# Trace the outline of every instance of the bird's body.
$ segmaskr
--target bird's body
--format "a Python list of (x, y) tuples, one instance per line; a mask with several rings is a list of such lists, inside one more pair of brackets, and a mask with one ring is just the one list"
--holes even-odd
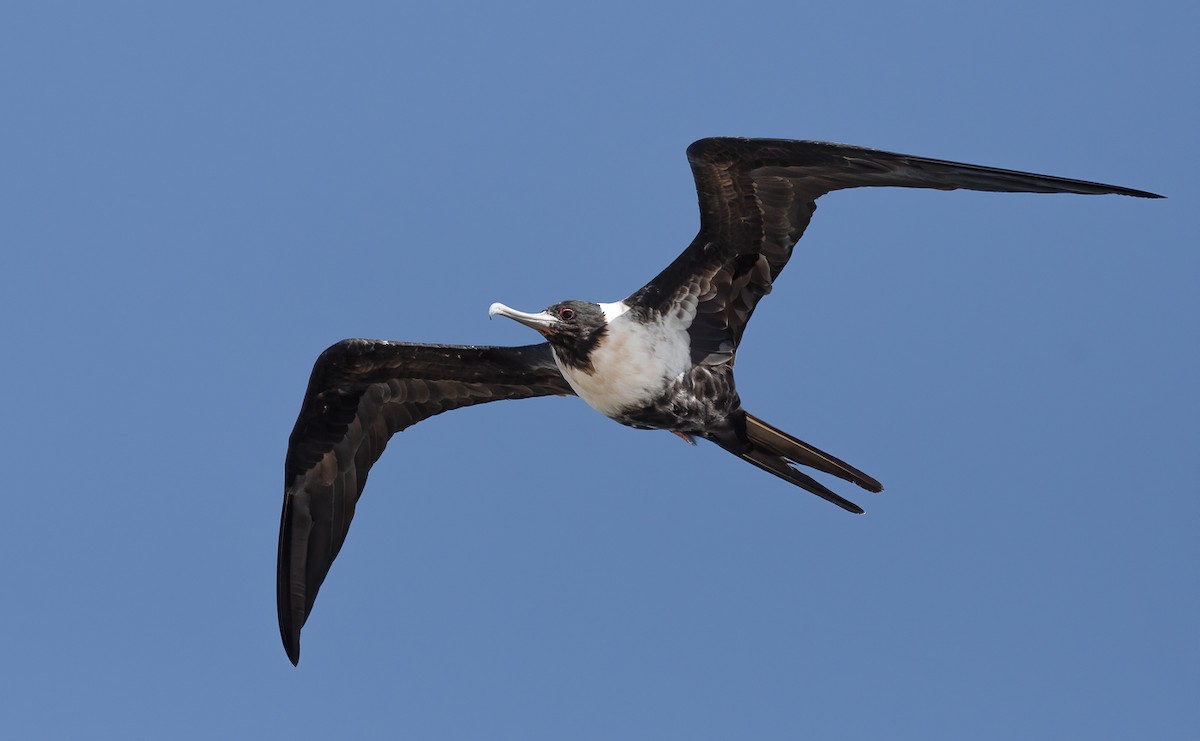
[(1121, 187), (817, 142), (718, 138), (699, 140), (688, 149), (700, 203), (701, 228), (691, 245), (654, 279), (622, 301), (602, 304), (571, 299), (534, 314), (493, 303), (489, 314), (507, 316), (540, 332), (547, 342), (518, 348), (412, 344), (372, 340), (344, 340), (325, 351), (317, 362), (288, 447), (277, 581), (280, 630), (290, 659), (298, 662), (300, 633), (319, 588), (343, 542), (369, 470), (392, 435), (434, 414), (481, 402), (549, 395), (576, 395), (605, 416), (634, 428), (670, 430), (687, 440), (703, 438), (778, 477), (858, 514), (863, 510), (794, 467), (797, 463), (851, 482), (869, 491), (882, 491), (879, 482), (842, 461), (757, 419), (742, 408), (732, 372), (743, 330), (761, 298), (769, 292), (813, 214), (817, 197), (834, 190), (866, 185), (1019, 192), (1113, 193), (1142, 197), (1160, 196)]

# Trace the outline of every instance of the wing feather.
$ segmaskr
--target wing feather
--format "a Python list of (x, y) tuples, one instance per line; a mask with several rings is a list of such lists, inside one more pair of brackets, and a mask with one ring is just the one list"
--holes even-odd
[(686, 250), (660, 274), (625, 301), (640, 312), (667, 312), (691, 297), (699, 298), (692, 327), (693, 361), (708, 364), (731, 363), (743, 331), (760, 298), (769, 293), (773, 282), (783, 270), (816, 209), (816, 198), (835, 190), (857, 187), (884, 186), (1012, 192), (1110, 194), (1159, 199), (1157, 194), (1117, 186), (913, 156), (833, 143), (768, 139), (712, 138), (695, 141), (687, 150), (698, 193), (701, 221), (700, 232)]
[(574, 393), (556, 368), (548, 344), (519, 347), (487, 347), (414, 344), (355, 339), (340, 342), (323, 352), (315, 364), (297, 422), (290, 437), (285, 466), (285, 489), (278, 552), (277, 599), (281, 636), (292, 664), (298, 663), (300, 633), (325, 578), (344, 541), (370, 469), (383, 452), (390, 436), (430, 416), (461, 407), (499, 400)]

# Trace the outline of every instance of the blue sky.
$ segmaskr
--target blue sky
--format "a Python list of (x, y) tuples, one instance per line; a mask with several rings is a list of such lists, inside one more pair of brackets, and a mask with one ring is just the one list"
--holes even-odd
[[(1197, 582), (1198, 313), (1196, 11), (1195, 4), (693, 3), (475, 5), (35, 3), (0, 11), (2, 316), (6, 495), (0, 673), (12, 737), (599, 739), (1194, 738), (1197, 731)], [(1169, 200), (870, 190), (828, 196), (772, 296), (761, 305), (739, 355), (739, 388), (747, 409), (879, 477), (887, 493), (852, 492), (869, 514), (855, 518), (707, 446), (619, 427), (572, 398), (489, 405), (436, 418), (396, 437), (372, 475), (349, 538), (305, 630), (300, 668), (288, 664), (275, 628), (274, 563), (285, 447), (315, 355), (343, 336), (507, 345), (533, 341), (528, 329), (486, 317), (492, 301), (534, 310), (564, 298), (621, 299), (686, 246), (698, 223), (685, 146), (711, 134), (822, 139), (1152, 189)]]

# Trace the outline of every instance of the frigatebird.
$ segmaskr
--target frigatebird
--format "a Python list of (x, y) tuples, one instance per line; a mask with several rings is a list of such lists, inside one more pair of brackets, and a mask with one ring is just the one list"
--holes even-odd
[(577, 395), (603, 415), (634, 428), (668, 430), (688, 440), (705, 439), (770, 473), (856, 514), (864, 510), (792, 466), (802, 465), (879, 493), (880, 482), (841, 460), (746, 413), (734, 386), (733, 367), (742, 333), (760, 299), (770, 291), (814, 213), (818, 196), (852, 187), (883, 186), (1011, 192), (1109, 194), (1159, 199), (1157, 194), (1110, 185), (899, 154), (833, 143), (768, 139), (710, 138), (694, 142), (687, 151), (699, 198), (700, 231), (690, 245), (655, 278), (623, 300), (610, 303), (568, 300), (530, 314), (494, 302), (488, 314), (507, 316), (541, 333), (545, 342), (521, 347), (429, 345), (365, 339), (346, 339), (325, 350), (316, 361), (288, 447), (277, 573), (278, 618), (283, 642), (292, 664), (298, 663), (300, 634), (320, 587), (342, 545), (369, 472), (392, 435), (431, 416), (460, 407), (504, 399)]

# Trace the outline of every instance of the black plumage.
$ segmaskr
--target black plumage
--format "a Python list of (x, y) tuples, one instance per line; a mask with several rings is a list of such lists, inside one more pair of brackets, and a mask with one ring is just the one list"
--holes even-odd
[(869, 185), (1014, 192), (1112, 194), (1156, 198), (1155, 194), (1109, 185), (890, 153), (847, 145), (784, 140), (716, 138), (697, 141), (687, 149), (699, 197), (701, 226), (690, 246), (648, 284), (614, 305), (570, 300), (531, 315), (495, 303), (491, 310), (530, 325), (548, 339), (543, 344), (515, 348), (409, 344), (372, 340), (344, 340), (318, 357), (287, 451), (277, 578), (280, 633), (291, 661), (298, 662), (300, 633), (323, 581), (343, 542), (369, 471), (392, 435), (432, 415), (456, 408), (498, 400), (576, 394), (609, 417), (633, 427), (670, 430), (688, 439), (703, 437), (760, 468), (853, 512), (863, 511), (792, 465), (800, 464), (877, 492), (883, 489), (876, 480), (840, 460), (757, 419), (743, 410), (733, 380), (734, 359), (745, 325), (786, 264), (816, 208), (816, 198), (835, 190)]
[(298, 662), (300, 631), (329, 569), (343, 543), (369, 471), (393, 434), (436, 414), (465, 406), (500, 400), (573, 393), (557, 369), (546, 344), (521, 347), (486, 347), (412, 344), (350, 338), (325, 350), (316, 362), (298, 418), (290, 438), (285, 463), (285, 496), (280, 528), (277, 577), (277, 605), (281, 635), (292, 663)]

